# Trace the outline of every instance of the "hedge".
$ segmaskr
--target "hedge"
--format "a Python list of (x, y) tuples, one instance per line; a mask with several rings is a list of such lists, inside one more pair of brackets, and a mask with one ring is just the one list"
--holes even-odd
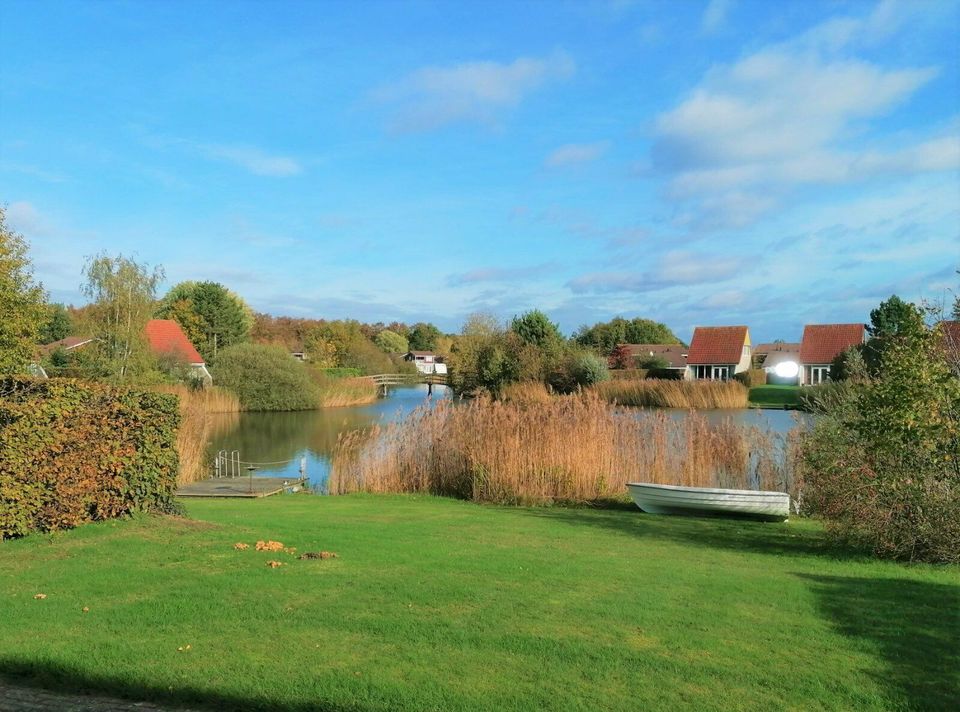
[(45, 381), (22, 379), (1, 379), (0, 384), (0, 538), (73, 527), (83, 523), (122, 516), (137, 511), (175, 511), (174, 495), (178, 466), (176, 441), (180, 418), (176, 396), (66, 379)]

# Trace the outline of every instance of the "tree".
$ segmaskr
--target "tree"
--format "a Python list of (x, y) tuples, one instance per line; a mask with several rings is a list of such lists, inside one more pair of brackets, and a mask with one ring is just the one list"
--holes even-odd
[(0, 206), (0, 376), (24, 372), (33, 356), (45, 315), (45, 293), (42, 286), (33, 282), (32, 268), (27, 254), (28, 246), (24, 237), (7, 226), (5, 210)]
[(874, 375), (878, 375), (883, 359), (883, 354), (894, 341), (914, 338), (924, 331), (924, 320), (922, 311), (915, 305), (904, 301), (895, 294), (870, 312), (871, 322), (867, 329), (872, 338), (865, 345), (863, 355), (870, 373)]
[(902, 337), (892, 338), (881, 355), (882, 362), (876, 378), (845, 391), (846, 395), (827, 404), (801, 448), (806, 491), (814, 512), (827, 519), (828, 531), (847, 542), (869, 546), (879, 555), (894, 558), (949, 563), (960, 562), (960, 381), (951, 372), (939, 329), (920, 328), (917, 332), (907, 328)]
[(290, 356), (287, 350), (281, 347), (244, 343), (225, 348), (219, 355), (212, 373), (217, 384), (234, 392), (245, 410), (262, 411), (289, 411), (315, 409), (319, 404), (319, 397), (316, 386), (311, 379), (306, 366)]
[(681, 342), (665, 324), (651, 320), (638, 317), (630, 320), (617, 317), (609, 322), (600, 322), (590, 327), (582, 326), (574, 336), (574, 340), (582, 346), (592, 348), (605, 355), (610, 355), (618, 344), (672, 344)]
[(384, 329), (376, 335), (375, 342), (378, 347), (385, 353), (405, 353), (409, 351), (409, 344), (406, 338), (388, 329)]
[(86, 281), (80, 289), (93, 302), (90, 312), (91, 325), (111, 374), (119, 380), (126, 380), (151, 368), (152, 360), (146, 345), (145, 327), (154, 310), (156, 290), (164, 275), (162, 267), (150, 267), (119, 255), (114, 257), (102, 254), (87, 259), (84, 271)]
[(51, 305), (48, 309), (47, 316), (40, 329), (40, 344), (48, 344), (65, 338), (71, 334), (72, 326), (72, 321), (68, 311), (64, 305), (59, 303)]
[(511, 326), (512, 331), (517, 334), (524, 343), (533, 345), (542, 349), (559, 346), (563, 339), (558, 326), (553, 322), (542, 312), (538, 310), (531, 310), (513, 319)]
[(156, 312), (158, 317), (177, 321), (205, 359), (212, 362), (215, 358), (218, 350), (234, 344), (248, 341), (254, 322), (254, 314), (242, 298), (219, 283), (186, 281), (176, 285), (165, 295)]
[(435, 349), (437, 340), (442, 334), (440, 330), (434, 325), (430, 323), (419, 322), (412, 327), (408, 336), (409, 349), (419, 351), (431, 351)]

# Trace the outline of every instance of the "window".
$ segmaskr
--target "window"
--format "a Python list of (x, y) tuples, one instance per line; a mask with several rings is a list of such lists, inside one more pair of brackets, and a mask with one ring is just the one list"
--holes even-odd
[(810, 366), (810, 375), (809, 384), (814, 385), (820, 384), (830, 380), (830, 366)]

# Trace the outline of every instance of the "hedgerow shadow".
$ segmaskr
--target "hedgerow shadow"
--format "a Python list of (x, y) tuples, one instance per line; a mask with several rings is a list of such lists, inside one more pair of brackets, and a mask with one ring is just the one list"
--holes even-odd
[(891, 707), (921, 710), (939, 710), (956, 709), (960, 700), (960, 587), (922, 581), (886, 578), (866, 578), (797, 574), (799, 578), (808, 581), (817, 596), (820, 610), (838, 632), (883, 658), (887, 670), (876, 679), (891, 697)]

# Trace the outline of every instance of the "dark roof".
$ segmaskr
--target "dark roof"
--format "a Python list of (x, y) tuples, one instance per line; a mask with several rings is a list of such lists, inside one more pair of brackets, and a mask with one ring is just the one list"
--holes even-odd
[(800, 350), (800, 359), (802, 364), (829, 364), (838, 355), (853, 346), (863, 343), (865, 338), (865, 329), (864, 324), (850, 324), (805, 325)]
[(69, 351), (94, 341), (94, 337), (87, 337), (69, 336), (62, 339), (58, 340), (42, 346), (41, 351), (45, 353), (51, 353), (59, 348)]
[(154, 354), (160, 356), (171, 356), (181, 359), (190, 364), (203, 364), (204, 360), (186, 336), (177, 322), (171, 320), (153, 319), (147, 323), (145, 331), (149, 345)]
[(748, 338), (748, 326), (723, 326), (721, 327), (696, 327), (693, 336), (688, 353), (687, 364), (736, 364), (741, 360), (743, 353), (743, 348)]
[(772, 352), (799, 352), (801, 344), (798, 342), (775, 342), (773, 343), (762, 343), (757, 345), (752, 348), (752, 354), (759, 355), (768, 354)]
[(406, 354), (417, 356), (434, 356), (435, 354), (434, 352), (426, 351), (410, 351)]
[(685, 368), (687, 363), (686, 357), (688, 349), (680, 344), (620, 344), (617, 348), (622, 348), (626, 350), (628, 356), (634, 358), (655, 356), (660, 357), (668, 361), (670, 368)]

